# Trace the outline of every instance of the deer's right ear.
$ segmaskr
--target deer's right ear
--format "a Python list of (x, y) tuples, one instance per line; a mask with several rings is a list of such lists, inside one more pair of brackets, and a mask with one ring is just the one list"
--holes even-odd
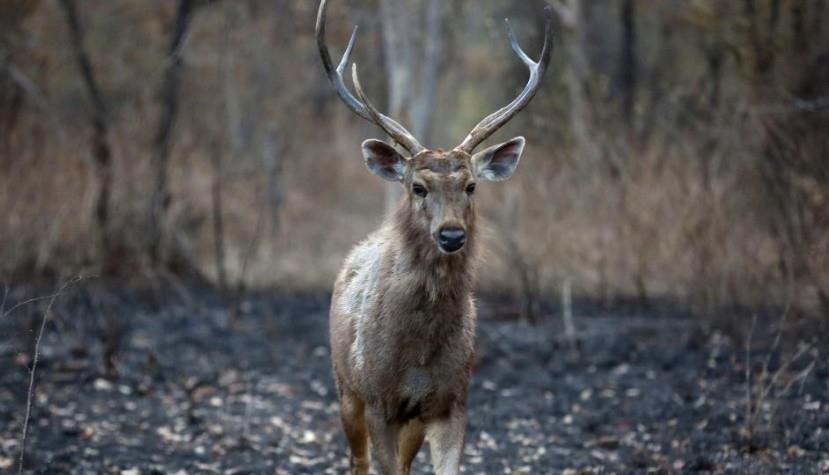
[(502, 181), (507, 179), (514, 173), (524, 149), (525, 141), (524, 137), (516, 137), (507, 142), (495, 145), (475, 154), (472, 158), (472, 162), (475, 169), (476, 174), (479, 178), (491, 181)]
[(407, 160), (401, 155), (390, 145), (382, 141), (374, 139), (370, 139), (362, 142), (362, 153), (367, 166), (371, 172), (388, 181), (402, 182), (405, 176)]

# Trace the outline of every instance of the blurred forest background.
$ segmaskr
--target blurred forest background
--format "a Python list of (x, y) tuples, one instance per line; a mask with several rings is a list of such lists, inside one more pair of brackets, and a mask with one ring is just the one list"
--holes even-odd
[[(313, 34), (317, 2), (306, 0), (1, 0), (0, 15), (0, 281), (19, 281), (89, 274), (130, 279), (202, 279), (223, 287), (276, 287), (287, 290), (328, 290), (347, 250), (379, 223), (388, 205), (384, 185), (365, 170), (359, 152), (362, 139), (382, 136), (380, 131), (356, 118), (340, 103), (324, 75)], [(546, 81), (532, 105), (495, 138), (525, 135), (529, 143), (518, 172), (509, 183), (482, 188), (479, 197), (486, 220), (487, 243), (479, 286), (484, 292), (521, 298), (524, 315), (533, 319), (543, 299), (571, 286), (575, 294), (605, 302), (624, 300), (646, 305), (667, 297), (701, 313), (742, 306), (789, 305), (829, 316), (829, 5), (823, 0), (554, 0), (556, 47)], [(355, 56), (373, 101), (412, 129), (427, 147), (453, 147), (484, 116), (509, 101), (526, 82), (526, 69), (510, 50), (501, 19), (509, 17), (526, 51), (536, 56), (543, 35), (542, 0), (331, 0), (327, 40), (332, 51), (343, 51), (353, 25), (361, 25)]]

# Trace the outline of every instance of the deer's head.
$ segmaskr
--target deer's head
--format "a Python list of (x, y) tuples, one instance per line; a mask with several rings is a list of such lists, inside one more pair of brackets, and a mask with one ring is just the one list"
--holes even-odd
[(524, 137), (518, 137), (475, 153), (475, 149), (527, 105), (535, 95), (548, 65), (552, 49), (552, 12), (550, 8), (545, 9), (546, 19), (544, 46), (539, 61), (534, 61), (522, 50), (508, 22), (507, 31), (513, 50), (529, 69), (530, 77), (523, 91), (510, 103), (484, 119), (469, 134), (460, 145), (451, 150), (427, 149), (407, 130), (397, 122), (379, 112), (367, 98), (361, 86), (355, 63), (352, 74), (356, 98), (345, 84), (343, 74), (350, 63), (357, 32), (356, 26), (339, 65), (335, 68), (324, 40), (327, 0), (321, 0), (316, 25), (317, 42), (326, 72), (341, 99), (353, 112), (383, 129), (407, 156), (389, 143), (373, 138), (362, 143), (363, 156), (370, 171), (386, 180), (401, 183), (405, 188), (406, 203), (421, 231), (429, 233), (442, 253), (451, 254), (459, 251), (463, 248), (475, 216), (474, 197), (478, 181), (504, 181), (513, 174), (519, 162), (525, 143)]

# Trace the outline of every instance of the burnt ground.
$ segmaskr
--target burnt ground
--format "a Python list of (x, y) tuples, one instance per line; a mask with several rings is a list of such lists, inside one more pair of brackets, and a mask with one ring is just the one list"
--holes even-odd
[[(758, 318), (748, 353), (744, 339), (706, 328), (699, 320), (668, 311), (632, 312), (597, 311), (576, 308), (578, 349), (573, 351), (563, 337), (557, 310), (552, 306), (544, 322), (536, 326), (500, 318), (512, 312), (509, 303), (492, 304), (482, 300), (478, 364), (471, 389), (464, 467), (466, 473), (506, 474), (521, 473), (829, 473), (829, 363), (824, 356), (827, 338), (804, 321), (789, 321), (778, 346), (773, 343), (777, 318)], [(161, 302), (137, 292), (82, 288), (67, 292), (57, 303), (43, 340), (25, 464), (29, 473), (231, 473), (324, 474), (346, 472), (346, 444), (340, 432), (326, 341), (327, 296), (255, 295), (244, 302), (234, 322), (228, 323), (228, 301), (209, 291), (189, 289)], [(31, 347), (46, 300), (23, 306), (0, 320), (0, 472), (15, 473), (26, 400)], [(34, 294), (31, 288), (16, 285), (10, 293), (6, 308)], [(426, 447), (417, 459), (415, 473), (428, 473)], [(752, 397), (747, 396), (746, 360), (751, 361)]]

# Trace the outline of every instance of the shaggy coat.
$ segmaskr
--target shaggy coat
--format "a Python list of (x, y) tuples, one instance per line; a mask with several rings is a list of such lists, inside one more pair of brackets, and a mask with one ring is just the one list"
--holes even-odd
[(463, 151), (426, 151), (406, 160), (389, 145), (372, 139), (363, 143), (363, 153), (370, 171), (386, 179), (402, 183), (406, 190), (403, 201), (378, 230), (351, 251), (335, 283), (330, 316), (332, 359), (345, 432), (351, 448), (351, 465), (355, 474), (368, 474), (368, 437), (382, 474), (406, 474), (425, 437), (429, 440), (435, 471), (440, 474), (458, 474), (465, 430), (465, 407), (473, 357), (476, 315), (471, 289), (477, 243), (477, 214), (474, 197), (477, 180), (501, 181), (509, 177), (516, 168), (525, 140), (519, 137), (471, 156)]
[[(414, 222), (411, 199), (407, 197), (379, 230), (373, 233), (350, 253), (335, 284), (330, 325), (334, 372), (340, 391), (347, 390), (359, 395), (371, 406), (382, 407), (385, 420), (404, 423), (413, 418), (433, 419), (447, 416), (452, 406), (464, 406), (473, 355), (475, 319), (475, 309), (471, 293), (472, 269), (475, 248), (474, 229), (468, 229), (469, 240), (463, 250), (450, 256), (441, 254), (430, 236)], [(467, 222), (474, 228), (474, 217)]]

